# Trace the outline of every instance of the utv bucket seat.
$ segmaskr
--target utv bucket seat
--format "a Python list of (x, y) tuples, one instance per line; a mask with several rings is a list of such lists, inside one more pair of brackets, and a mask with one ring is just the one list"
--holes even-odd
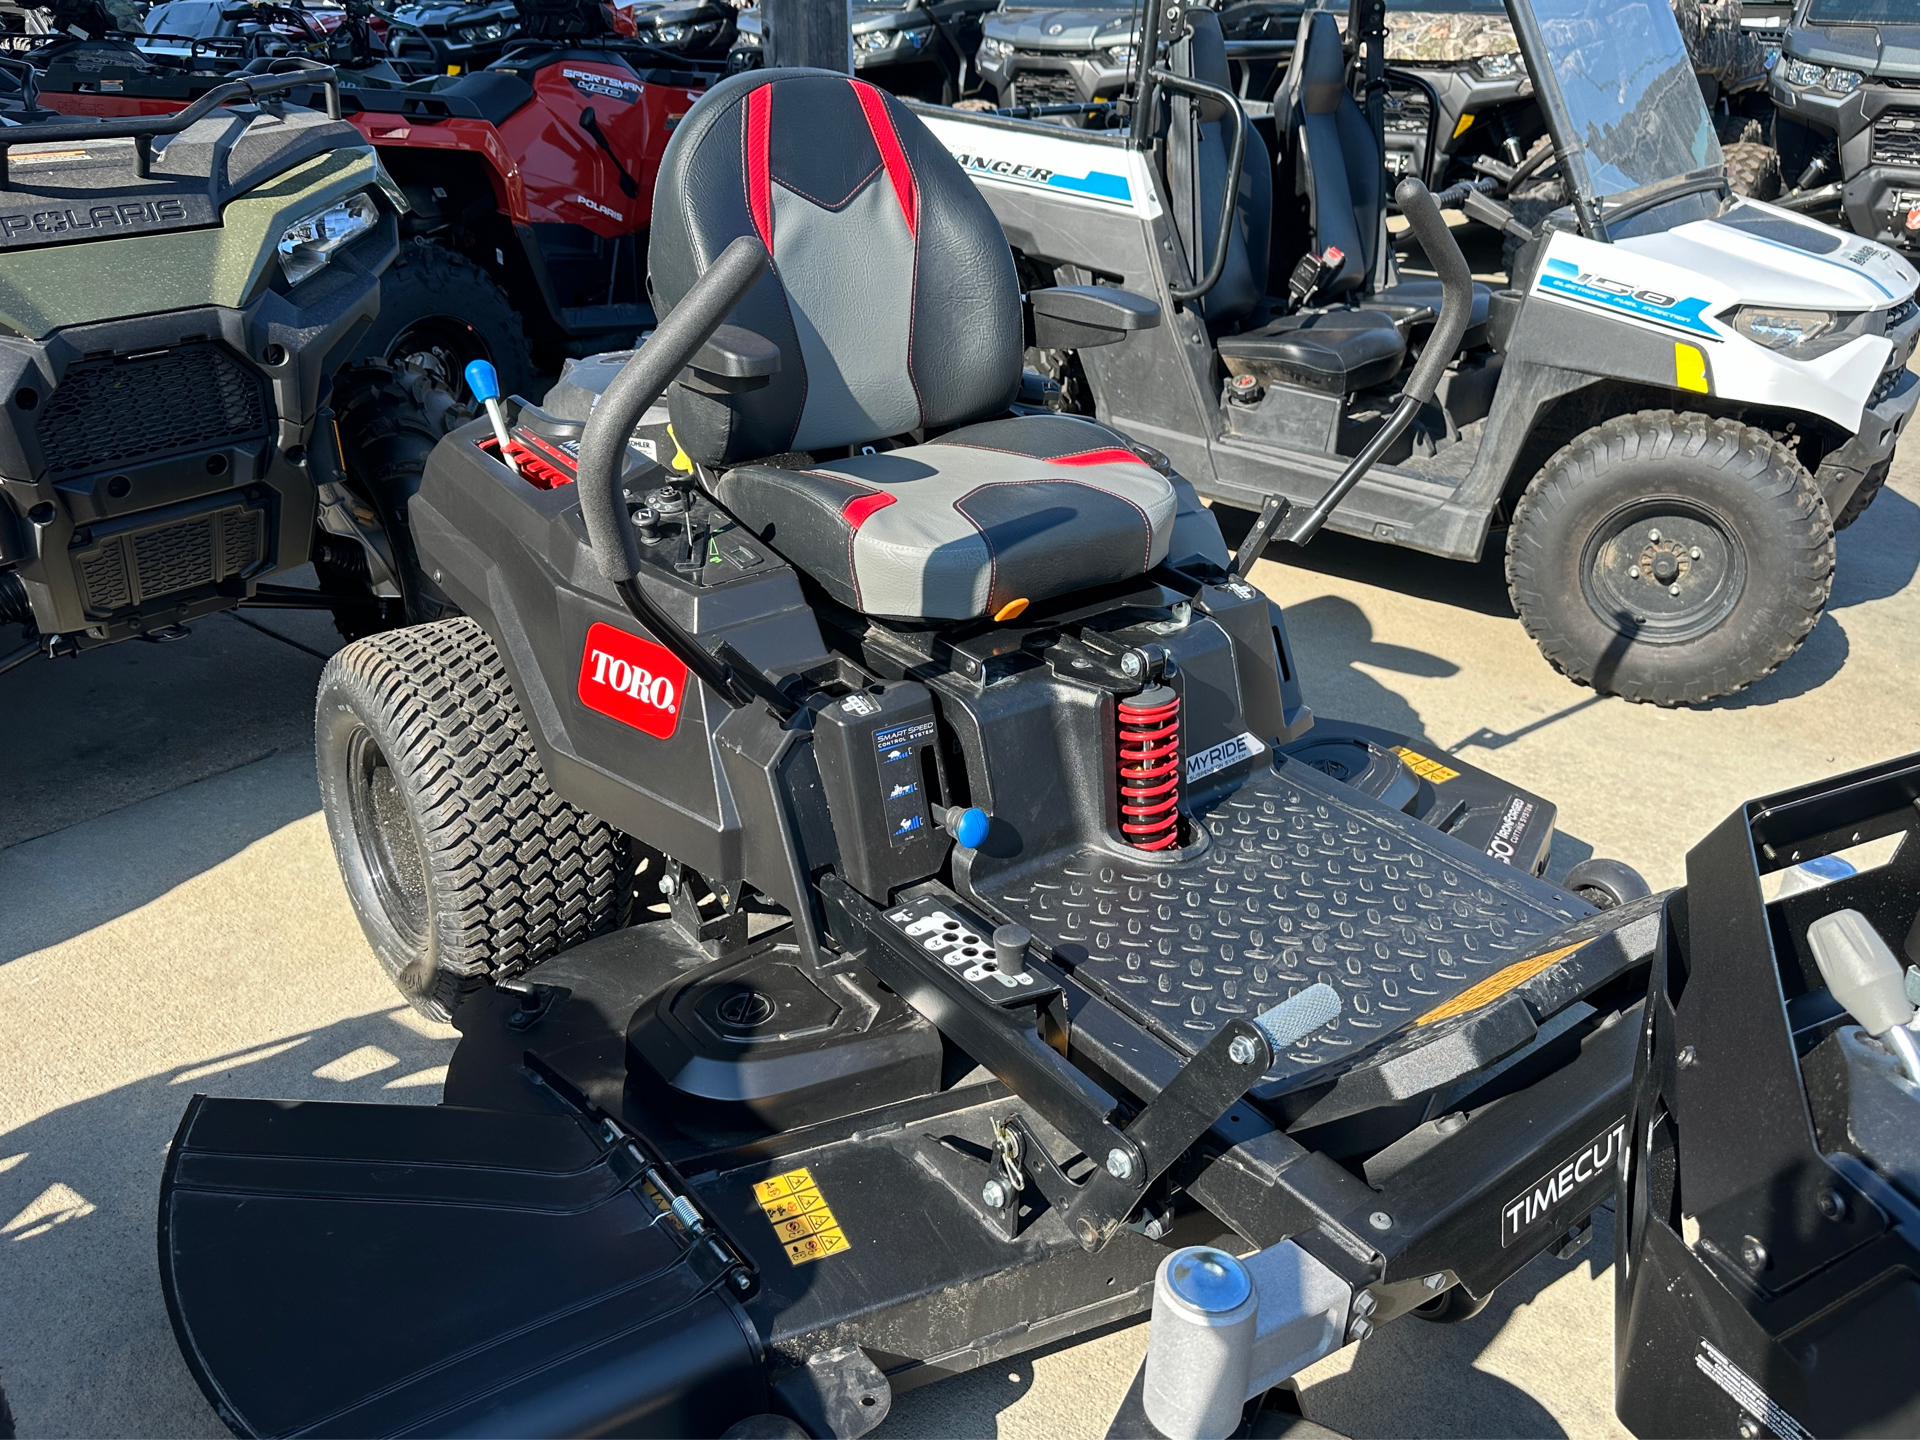
[[(1408, 334), (1431, 325), (1441, 310), (1439, 281), (1407, 281), (1369, 294), (1386, 210), (1382, 159), (1362, 112), (1346, 86), (1341, 35), (1330, 13), (1316, 10), (1303, 18), (1295, 55), (1274, 103), (1283, 190), (1304, 196), (1313, 251), (1340, 250), (1343, 263), (1323, 283), (1316, 298), (1332, 304), (1290, 315), (1275, 315), (1282, 302), (1259, 293), (1270, 272), (1271, 159), (1259, 134), (1249, 125), (1234, 230), (1221, 279), (1199, 302), (1228, 368), (1343, 395), (1390, 382), (1405, 363)], [(1191, 255), (1211, 255), (1227, 175), (1230, 140), (1223, 123), (1191, 117), (1176, 126), (1167, 169), (1177, 223)], [(1218, 18), (1211, 10), (1189, 10), (1186, 67), (1197, 78), (1228, 89), (1228, 69)], [(1477, 284), (1467, 343), (1485, 335), (1490, 292)]]
[[(669, 402), (676, 437), (691, 459), (721, 472), (714, 493), (732, 513), (841, 603), (873, 616), (953, 621), (1015, 613), (1026, 603), (1141, 575), (1166, 558), (1179, 509), (1199, 509), (1190, 487), (1173, 483), (1106, 426), (1059, 415), (1002, 418), (1018, 392), (1024, 343), (1022, 301), (1007, 241), (984, 199), (915, 116), (875, 86), (827, 71), (749, 71), (717, 85), (690, 114), (666, 154), (654, 206), (650, 264), (656, 300), (669, 313), (731, 240), (754, 234), (765, 244), (773, 263), (730, 318), (778, 347), (781, 366), (757, 389), (673, 386)], [(882, 446), (941, 430), (935, 441)]]

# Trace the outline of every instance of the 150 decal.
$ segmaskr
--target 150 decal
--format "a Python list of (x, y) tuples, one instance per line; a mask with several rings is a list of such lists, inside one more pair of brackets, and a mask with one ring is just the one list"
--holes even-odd
[(1542, 267), (1536, 289), (1719, 341), (1721, 337), (1702, 318), (1709, 301), (1696, 297), (1675, 297), (1662, 292), (1582, 271), (1577, 265), (1565, 260), (1550, 257)]

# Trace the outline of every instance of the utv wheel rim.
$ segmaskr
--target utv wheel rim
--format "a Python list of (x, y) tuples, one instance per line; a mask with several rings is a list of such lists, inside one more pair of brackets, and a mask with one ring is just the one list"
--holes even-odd
[(420, 846), (397, 778), (370, 732), (361, 728), (349, 743), (349, 803), (354, 835), (363, 867), (379, 904), (402, 943), (414, 949), (424, 944), (427, 931), (426, 874)]
[(1734, 611), (1745, 589), (1748, 559), (1730, 524), (1710, 508), (1680, 497), (1649, 497), (1619, 508), (1594, 527), (1583, 550), (1581, 573), (1585, 600), (1604, 624), (1634, 642), (1661, 645), (1685, 644), (1711, 632)]
[(494, 356), (478, 329), (452, 316), (432, 316), (414, 321), (403, 327), (388, 346), (383, 358), (390, 365), (409, 363), (428, 370), (438, 369), (441, 379), (457, 384), (468, 362), (479, 358), (493, 364)]

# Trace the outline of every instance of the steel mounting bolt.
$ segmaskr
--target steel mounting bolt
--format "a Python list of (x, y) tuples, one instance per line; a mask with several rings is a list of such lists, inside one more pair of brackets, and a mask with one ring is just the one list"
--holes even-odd
[(1352, 1307), (1354, 1315), (1365, 1318), (1372, 1315), (1377, 1308), (1377, 1302), (1371, 1291), (1363, 1290), (1356, 1295)]
[(1106, 1158), (1105, 1167), (1114, 1178), (1124, 1181), (1130, 1178), (1134, 1169), (1131, 1157), (1123, 1150), (1117, 1147), (1110, 1150)]
[(1696, 1055), (1695, 1046), (1687, 1045), (1682, 1047), (1677, 1056), (1677, 1067), (1682, 1068), (1691, 1068), (1696, 1062)]
[(1680, 588), (1678, 584), (1674, 584), (1669, 586), (1669, 592), (1671, 596), (1678, 596), (1680, 592)]
[(1350, 1339), (1356, 1342), (1364, 1341), (1372, 1333), (1373, 1327), (1370, 1321), (1365, 1318), (1356, 1318), (1350, 1325), (1348, 1333)]
[(1843, 1218), (1847, 1212), (1846, 1199), (1837, 1191), (1830, 1189), (1822, 1192), (1817, 1201), (1817, 1206), (1821, 1214), (1830, 1221), (1837, 1221)]
[(1690, 559), (1698, 560), (1702, 558), (1702, 550), (1697, 546), (1690, 548), (1689, 553)]
[(1649, 530), (1649, 537), (1650, 541), (1657, 543), (1661, 541), (1661, 533), (1658, 528)]
[(1393, 1222), (1391, 1215), (1386, 1212), (1376, 1210), (1368, 1216), (1368, 1224), (1376, 1230), (1385, 1232), (1391, 1229)]
[(736, 1288), (744, 1292), (750, 1288), (752, 1282), (750, 1276), (745, 1272), (736, 1272), (733, 1278), (733, 1283)]
[(1758, 1272), (1764, 1270), (1770, 1261), (1767, 1250), (1758, 1240), (1751, 1236), (1743, 1236), (1740, 1248), (1740, 1254), (1743, 1264), (1752, 1271)]
[(678, 889), (678, 881), (676, 876), (670, 872), (663, 874), (657, 884), (661, 894), (672, 897)]
[(1257, 1049), (1251, 1037), (1243, 1035), (1233, 1039), (1229, 1047), (1229, 1056), (1234, 1063), (1243, 1065), (1253, 1063), (1257, 1056)]
[(1742, 1440), (1756, 1440), (1760, 1433), (1760, 1426), (1752, 1419), (1743, 1415), (1738, 1422), (1737, 1428)]
[(1006, 1205), (1008, 1198), (1007, 1185), (1000, 1178), (991, 1178), (984, 1183), (981, 1193), (982, 1202), (990, 1209), (998, 1210)]
[(1431, 1291), (1437, 1292), (1441, 1290), (1445, 1284), (1445, 1274), (1437, 1272), (1424, 1277), (1422, 1283), (1425, 1288)]
[(1124, 675), (1131, 678), (1138, 677), (1144, 668), (1142, 658), (1137, 651), (1129, 651), (1120, 656), (1119, 667)]

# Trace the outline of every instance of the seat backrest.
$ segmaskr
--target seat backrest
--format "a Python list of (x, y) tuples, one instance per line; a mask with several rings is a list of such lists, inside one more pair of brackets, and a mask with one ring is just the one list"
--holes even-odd
[(1313, 248), (1320, 252), (1333, 245), (1345, 256), (1341, 270), (1323, 284), (1322, 294), (1337, 296), (1363, 290), (1372, 271), (1384, 209), (1383, 160), (1364, 115), (1347, 86), (1341, 34), (1332, 13), (1317, 9), (1303, 14), (1291, 65), (1277, 97), (1277, 110), (1286, 105), (1298, 191), (1307, 197)]
[(763, 388), (721, 395), (672, 386), (669, 405), (678, 442), (693, 459), (712, 464), (867, 443), (926, 427), (948, 426), (1002, 411), (1015, 399), (1021, 378), (1022, 330), (1018, 285), (1007, 240), (983, 197), (918, 119), (897, 100), (864, 81), (822, 70), (774, 69), (739, 73), (707, 91), (676, 129), (663, 158), (653, 202), (648, 274), (655, 307), (667, 314), (731, 240), (758, 234), (774, 262), (729, 319), (778, 345), (783, 366)]
[[(1171, 117), (1165, 160), (1172, 219), (1195, 276), (1202, 274), (1214, 255), (1233, 139), (1228, 128), (1239, 116), (1203, 121), (1199, 102), (1169, 90)], [(1227, 261), (1216, 285), (1194, 303), (1211, 327), (1238, 320), (1258, 307), (1266, 294), (1272, 203), (1271, 163), (1265, 144), (1250, 121), (1239, 119), (1248, 132)], [(1197, 6), (1186, 11), (1187, 32), (1173, 48), (1169, 64), (1174, 72), (1231, 90), (1230, 76), (1218, 14)]]

